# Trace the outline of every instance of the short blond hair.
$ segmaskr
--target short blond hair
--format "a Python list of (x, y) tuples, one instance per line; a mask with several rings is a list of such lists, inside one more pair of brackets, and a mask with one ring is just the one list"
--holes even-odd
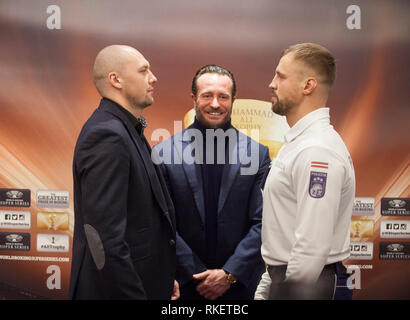
[(290, 53), (294, 53), (294, 59), (298, 60), (303, 62), (314, 70), (322, 79), (322, 81), (330, 87), (333, 85), (335, 79), (336, 73), (336, 65), (335, 60), (333, 56), (329, 50), (322, 46), (314, 43), (299, 43), (301, 44), (296, 44), (289, 47), (282, 52), (281, 58), (286, 55)]

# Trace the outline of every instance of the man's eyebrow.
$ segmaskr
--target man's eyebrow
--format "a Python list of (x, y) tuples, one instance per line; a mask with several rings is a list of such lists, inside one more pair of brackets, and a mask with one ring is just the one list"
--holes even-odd
[(150, 68), (150, 65), (147, 63), (145, 64), (144, 64), (138, 68), (141, 70), (146, 69), (148, 69)]
[(282, 77), (286, 76), (281, 72), (278, 70), (276, 70), (275, 73)]

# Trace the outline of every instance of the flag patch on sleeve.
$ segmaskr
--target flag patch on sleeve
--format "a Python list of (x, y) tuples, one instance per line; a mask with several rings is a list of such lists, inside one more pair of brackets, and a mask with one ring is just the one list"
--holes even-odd
[(311, 171), (310, 173), (309, 194), (311, 197), (316, 198), (322, 198), (325, 194), (327, 177), (327, 173), (323, 172), (319, 172)]
[(328, 169), (328, 163), (315, 161), (311, 161), (311, 167), (319, 168)]

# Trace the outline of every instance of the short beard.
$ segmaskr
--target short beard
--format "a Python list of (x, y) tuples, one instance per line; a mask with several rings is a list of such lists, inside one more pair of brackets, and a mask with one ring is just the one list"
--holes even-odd
[(272, 102), (272, 108), (271, 108), (274, 113), (279, 115), (282, 116), (286, 116), (289, 112), (295, 105), (295, 102), (290, 100), (280, 100), (277, 98), (276, 102)]

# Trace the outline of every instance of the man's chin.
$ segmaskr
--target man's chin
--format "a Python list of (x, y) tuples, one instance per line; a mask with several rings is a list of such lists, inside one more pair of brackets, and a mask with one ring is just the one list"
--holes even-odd
[(224, 122), (222, 121), (211, 121), (203, 119), (199, 119), (199, 121), (202, 125), (203, 126), (208, 129), (216, 129), (221, 128), (224, 124)]
[(273, 104), (272, 102), (272, 105), (271, 110), (276, 114), (282, 116), (286, 116), (287, 112), (290, 108), (285, 107), (277, 103)]
[(280, 112), (283, 111), (279, 109), (277, 105), (272, 104), (271, 110), (273, 110), (271, 111), (278, 115), (284, 115)]
[(143, 108), (146, 108), (152, 105), (154, 101), (154, 99), (149, 99), (148, 101), (147, 99), (143, 105)]

